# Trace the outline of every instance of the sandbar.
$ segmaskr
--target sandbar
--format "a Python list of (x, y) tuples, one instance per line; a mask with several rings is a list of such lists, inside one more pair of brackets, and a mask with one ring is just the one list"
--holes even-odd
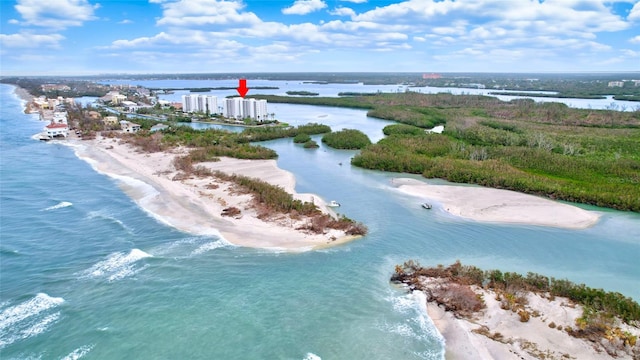
[(592, 226), (598, 222), (600, 215), (596, 212), (585, 210), (575, 206), (532, 195), (507, 190), (473, 186), (433, 185), (416, 179), (406, 178), (393, 178), (391, 184), (402, 192), (422, 199), (426, 202), (436, 202), (440, 204), (442, 209), (453, 215), (477, 221), (545, 226), (572, 229), (584, 229)]
[[(95, 170), (117, 180), (122, 189), (143, 209), (158, 220), (168, 225), (192, 234), (221, 237), (230, 244), (247, 247), (299, 252), (341, 244), (358, 237), (345, 235), (343, 231), (329, 229), (322, 235), (295, 229), (305, 223), (306, 219), (294, 220), (284, 215), (264, 220), (259, 219), (256, 211), (251, 205), (252, 195), (237, 192), (233, 184), (211, 177), (204, 178), (192, 177), (180, 180), (174, 177), (179, 173), (172, 165), (173, 158), (186, 154), (186, 149), (152, 153), (142, 153), (118, 139), (98, 136), (95, 140), (70, 139), (66, 142), (75, 149), (76, 155), (90, 163)], [(222, 157), (220, 161), (197, 164), (214, 170), (256, 178), (281, 187), (298, 199), (315, 203), (323, 212), (335, 215), (322, 198), (314, 194), (299, 194), (295, 192), (295, 177), (290, 173), (279, 168), (275, 160), (242, 160)], [(240, 216), (230, 217), (221, 215), (223, 208), (236, 207), (242, 211)]]

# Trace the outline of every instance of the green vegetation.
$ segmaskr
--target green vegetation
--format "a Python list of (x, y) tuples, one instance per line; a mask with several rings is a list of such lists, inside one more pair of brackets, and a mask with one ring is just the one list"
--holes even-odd
[[(356, 222), (344, 216), (336, 219), (327, 214), (322, 213), (315, 204), (296, 199), (281, 187), (269, 184), (261, 180), (240, 175), (231, 175), (218, 171), (213, 172), (202, 166), (193, 166), (193, 158), (192, 154), (174, 159), (174, 166), (183, 173), (174, 178), (177, 180), (194, 175), (201, 177), (211, 176), (224, 181), (234, 183), (237, 187), (236, 191), (243, 193), (250, 193), (253, 197), (254, 207), (258, 213), (258, 219), (268, 220), (276, 214), (287, 214), (294, 220), (299, 220), (301, 216), (308, 218), (308, 222), (297, 229), (320, 234), (326, 233), (326, 229), (335, 229), (344, 231), (346, 235), (364, 235), (368, 232), (366, 226)], [(236, 216), (240, 214), (240, 210), (232, 207), (224, 209), (221, 215), (226, 216)]]
[(36, 97), (43, 95), (51, 98), (55, 98), (59, 96), (68, 97), (79, 97), (86, 96), (101, 97), (107, 94), (110, 89), (109, 85), (103, 85), (88, 81), (78, 80), (73, 80), (57, 78), (6, 77), (0, 79), (0, 83), (4, 83), (16, 85), (22, 87), (32, 95)]
[(569, 94), (565, 93), (561, 94), (551, 94), (539, 93), (517, 92), (493, 91), (488, 93), (491, 95), (519, 96), (535, 98), (537, 97), (542, 98), (570, 98), (593, 99), (605, 99), (606, 97), (601, 95), (583, 94)]
[(162, 131), (160, 136), (144, 131), (128, 137), (130, 142), (148, 152), (156, 152), (179, 146), (183, 146), (191, 148), (199, 148), (194, 153), (194, 162), (207, 161), (219, 156), (226, 156), (244, 159), (272, 159), (277, 157), (276, 151), (257, 145), (248, 144), (251, 142), (256, 142), (296, 136), (300, 134), (320, 134), (330, 131), (329, 126), (313, 123), (287, 128), (277, 127), (269, 127), (247, 128), (240, 133), (236, 133), (218, 129), (194, 129), (188, 126), (173, 126)]
[(340, 92), (339, 91), (338, 96), (374, 96), (380, 94), (376, 92)]
[(308, 134), (304, 133), (300, 133), (293, 138), (294, 143), (305, 143), (309, 141), (311, 141), (311, 137)]
[[(444, 305), (447, 310), (466, 317), (483, 308), (485, 304), (477, 304), (477, 296), (469, 287), (474, 286), (496, 292), (496, 300), (501, 301), (501, 308), (518, 313), (521, 321), (526, 322), (532, 315), (526, 308), (526, 293), (531, 292), (554, 299), (556, 297), (565, 297), (583, 307), (583, 316), (576, 320), (576, 329), (566, 329), (570, 335), (588, 339), (597, 343), (606, 338), (613, 343), (618, 342), (623, 345), (636, 343), (637, 338), (620, 330), (615, 323), (616, 318), (632, 326), (640, 320), (640, 305), (632, 299), (617, 292), (607, 292), (601, 289), (595, 289), (582, 284), (574, 284), (568, 280), (558, 279), (530, 272), (526, 276), (516, 273), (497, 270), (483, 270), (474, 266), (462, 265), (459, 261), (449, 266), (424, 267), (412, 260), (396, 266), (391, 281), (409, 285), (410, 289), (424, 290), (431, 295), (433, 300)], [(424, 283), (422, 278), (431, 278), (446, 279), (446, 283), (442, 284), (435, 288)], [(550, 323), (550, 327), (555, 327), (555, 323)], [(438, 297), (441, 293), (446, 296)]]
[(302, 91), (287, 91), (286, 93), (287, 95), (306, 96), (316, 96), (320, 94), (316, 92)]
[[(640, 211), (640, 111), (626, 112), (607, 110), (573, 109), (559, 103), (537, 103), (530, 99), (519, 99), (507, 102), (489, 96), (438, 94), (423, 94), (409, 92), (398, 94), (379, 94), (375, 96), (336, 98), (309, 98), (267, 97), (270, 102), (286, 102), (370, 109), (368, 115), (397, 121), (403, 123), (385, 127), (384, 132), (388, 137), (364, 149), (351, 160), (353, 165), (369, 169), (420, 174), (429, 178), (442, 178), (453, 182), (470, 183), (546, 196), (551, 198), (625, 210)], [(420, 130), (447, 123), (443, 135), (428, 134)]]
[[(434, 103), (447, 120), (445, 134), (394, 134), (365, 149), (351, 161), (353, 165), (378, 170), (417, 173), (429, 178), (442, 178), (455, 182), (471, 183), (548, 196), (552, 198), (585, 203), (625, 210), (640, 211), (640, 112), (620, 112), (604, 110), (571, 109), (562, 104), (523, 101), (501, 102), (491, 98), (460, 96), (448, 99), (446, 95), (434, 95), (420, 95), (428, 102)], [(417, 95), (398, 95), (397, 103), (403, 98)], [(467, 106), (458, 105), (467, 102)]]
[(393, 135), (415, 135), (417, 136), (425, 134), (425, 130), (411, 125), (397, 124), (389, 125), (383, 128), (383, 133), (388, 136)]
[(340, 149), (361, 149), (371, 144), (371, 142), (367, 135), (362, 132), (358, 130), (352, 129), (344, 129), (337, 132), (329, 133), (323, 136), (322, 142), (333, 148)]
[(640, 101), (640, 94), (636, 94), (638, 95), (615, 95), (614, 94), (613, 99), (617, 100), (630, 101)]
[(303, 146), (304, 148), (309, 149), (314, 149), (319, 147), (319, 145), (314, 141), (312, 140), (308, 140), (310, 141), (305, 142)]

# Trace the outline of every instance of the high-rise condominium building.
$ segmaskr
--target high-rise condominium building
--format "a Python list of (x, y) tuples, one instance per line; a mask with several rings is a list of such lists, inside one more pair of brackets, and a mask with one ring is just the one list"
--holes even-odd
[(225, 113), (226, 117), (239, 119), (250, 118), (262, 121), (267, 119), (267, 101), (263, 99), (261, 100), (257, 100), (252, 98), (246, 99), (239, 97), (235, 97), (233, 98), (227, 98), (225, 101), (226, 112)]
[(218, 105), (217, 97), (210, 95), (200, 95), (183, 95), (182, 97), (183, 111), (188, 113), (193, 112), (200, 112), (210, 114), (216, 114), (220, 112)]

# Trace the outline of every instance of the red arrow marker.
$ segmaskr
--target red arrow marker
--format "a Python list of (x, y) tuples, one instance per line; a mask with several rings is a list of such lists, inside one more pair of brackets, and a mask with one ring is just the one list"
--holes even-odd
[(239, 86), (237, 89), (238, 92), (240, 96), (244, 98), (247, 93), (249, 90), (247, 87), (246, 83), (246, 79), (239, 79)]

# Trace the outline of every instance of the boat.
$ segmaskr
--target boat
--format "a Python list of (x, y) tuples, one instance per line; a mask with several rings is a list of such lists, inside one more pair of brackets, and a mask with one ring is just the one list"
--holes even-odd
[(332, 207), (337, 207), (342, 206), (337, 201), (333, 200), (328, 203), (330, 204), (327, 204), (327, 206)]
[(432, 209), (432, 205), (427, 203), (422, 203), (421, 206), (425, 209)]

